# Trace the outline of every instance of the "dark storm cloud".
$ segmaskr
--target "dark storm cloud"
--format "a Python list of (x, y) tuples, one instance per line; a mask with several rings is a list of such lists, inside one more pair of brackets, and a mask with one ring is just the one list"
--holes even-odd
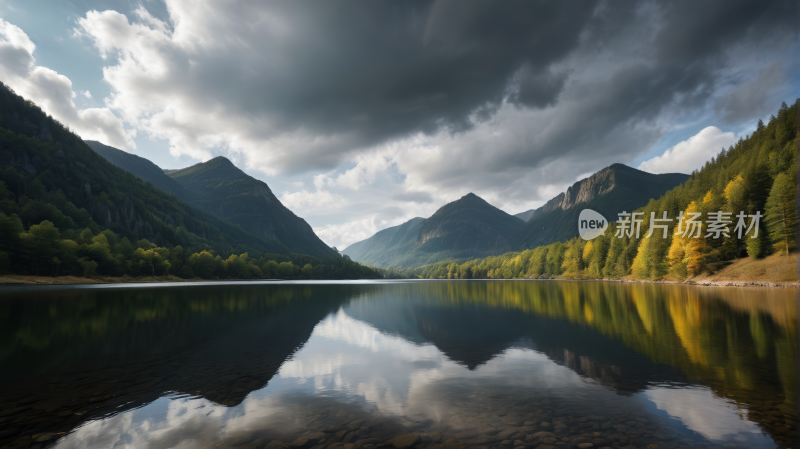
[(513, 86), (512, 91), (509, 96), (509, 101), (519, 106), (534, 107), (544, 107), (554, 105), (558, 96), (561, 92), (567, 79), (567, 73), (553, 73), (537, 71), (529, 66), (525, 66), (518, 73), (517, 78), (512, 80)]
[(742, 83), (728, 95), (718, 100), (715, 106), (717, 112), (722, 114), (722, 120), (728, 124), (737, 124), (768, 113), (775, 108), (767, 102), (770, 92), (779, 86), (784, 77), (784, 70), (775, 62), (762, 70), (754, 80)]
[(266, 107), (283, 118), (285, 126), (304, 126), (325, 134), (355, 127), (366, 143), (416, 131), (432, 132), (444, 126), (459, 130), (469, 128), (471, 113), (495, 110), (502, 101), (515, 72), (525, 67), (520, 96), (525, 104), (541, 106), (553, 101), (551, 91), (564, 83), (548, 74), (550, 65), (562, 59), (577, 45), (580, 33), (592, 12), (592, 3), (571, 1), (558, 3), (544, 2), (445, 1), (434, 2), (289, 2), (272, 4), (291, 27), (304, 30), (282, 50), (291, 65), (280, 70), (266, 70), (261, 89), (241, 99), (257, 113)]
[(763, 47), (787, 40), (795, 41), (800, 30), (800, 10), (796, 1), (782, 0), (767, 2), (748, 0), (727, 1), (721, 0), (700, 2), (689, 0), (664, 2), (664, 17), (665, 25), (655, 42), (655, 47), (659, 60), (666, 64), (692, 65), (699, 60), (719, 58), (723, 52), (740, 43), (747, 42)]
[[(545, 112), (523, 132), (492, 145), (490, 158), (480, 169), (499, 171), (538, 166), (556, 157), (583, 154), (629, 157), (646, 148), (622, 148), (617, 144), (653, 144), (658, 119), (696, 112), (718, 93), (723, 73), (753, 69), (735, 65), (757, 53), (780, 52), (797, 39), (798, 4), (790, 1), (627, 2), (463, 1), (294, 1), (210, 3), (202, 8), (187, 0), (167, 0), (171, 23), (159, 25), (157, 19), (139, 14), (129, 31), (120, 31), (128, 19), (110, 14), (88, 14), (80, 26), (102, 51), (116, 50), (124, 56), (106, 71), (106, 79), (117, 94), (112, 106), (139, 120), (144, 130), (171, 141), (176, 154), (226, 144), (247, 154), (248, 161), (264, 170), (297, 171), (334, 168), (361, 150), (421, 132), (430, 135), (445, 131), (456, 137), (495, 117), (507, 103), (521, 110)], [(459, 164), (448, 159), (446, 166), (430, 167), (431, 173), (455, 173), (457, 183)], [(612, 136), (636, 127), (649, 130), (636, 138), (625, 137), (615, 144)]]
[[(436, 161), (427, 160), (414, 166), (411, 160), (419, 153), (405, 159), (406, 171), (414, 172), (420, 183), (450, 190), (502, 191), (505, 198), (532, 198), (531, 188), (523, 185), (551, 185), (620, 161), (630, 161), (655, 144), (678, 119), (705, 111), (730, 80), (729, 73), (758, 72), (760, 67), (751, 65), (761, 56), (769, 62), (784, 55), (797, 38), (797, 3), (712, 2), (692, 11), (693, 2), (629, 3), (624, 7), (615, 2), (600, 5), (582, 32), (578, 47), (560, 64), (554, 64), (552, 73), (568, 73), (568, 79), (562, 85), (558, 78), (551, 78), (554, 87), (541, 91), (550, 95), (531, 95), (533, 105), (552, 105), (529, 120), (516, 123), (501, 111), (495, 120), (511, 124), (503, 128), (468, 134), (469, 138), (443, 143), (446, 149)], [(731, 106), (750, 118), (760, 116), (765, 92), (774, 87), (779, 79), (762, 74), (755, 83), (764, 89), (744, 85), (730, 97), (746, 99)], [(520, 102), (521, 91), (512, 93), (510, 100)], [(781, 66), (779, 62), (776, 67), (761, 73), (772, 74)], [(748, 104), (748, 99), (759, 97), (759, 102)], [(539, 174), (530, 170), (548, 168)], [(737, 31), (727, 30), (732, 25)]]
[[(705, 2), (681, 1), (650, 4), (654, 12), (648, 16), (644, 7), (637, 15), (634, 8), (620, 8), (617, 2), (612, 9), (602, 5), (585, 31), (584, 40), (616, 57), (640, 45), (636, 40), (640, 26), (660, 28), (642, 58), (630, 60), (613, 69), (606, 77), (593, 81), (590, 77), (566, 96), (580, 106), (564, 112), (545, 133), (539, 135), (539, 144), (526, 145), (529, 150), (510, 154), (513, 164), (531, 166), (548, 159), (562, 157), (571, 152), (598, 155), (606, 150), (618, 157), (623, 150), (612, 145), (607, 147), (594, 145), (600, 138), (615, 132), (629, 132), (638, 124), (652, 123), (662, 114), (680, 115), (701, 109), (716, 92), (721, 72), (729, 66), (735, 66), (737, 57), (749, 56), (755, 52), (776, 50), (797, 39), (799, 3), (794, 2)], [(729, 101), (724, 101), (727, 121), (754, 118), (764, 113), (766, 93), (780, 83), (781, 65), (774, 63), (761, 72), (756, 81), (740, 86)], [(543, 93), (560, 94), (564, 81), (553, 76), (550, 89), (543, 89)], [(551, 103), (554, 97), (537, 96), (533, 89), (534, 105)], [(546, 74), (542, 74), (536, 88), (540, 89), (548, 84)], [(497, 160), (496, 168), (510, 165)], [(614, 32), (607, 29), (609, 23), (615, 23)], [(638, 26), (636, 20), (649, 19)], [(572, 71), (581, 71), (579, 58), (577, 67)], [(640, 151), (642, 147), (628, 150)]]
[[(568, 72), (557, 67), (583, 42), (602, 46), (613, 55), (639, 43), (621, 40), (607, 29), (636, 29), (635, 20), (647, 19), (645, 26), (659, 29), (643, 62), (624, 65), (601, 82), (585, 84), (595, 90), (574, 119), (555, 126), (564, 130), (548, 139), (546, 152), (555, 155), (580, 147), (586, 136), (603, 134), (623, 125), (652, 120), (668, 108), (681, 112), (702, 106), (713, 94), (718, 73), (729, 61), (728, 51), (745, 44), (749, 50), (797, 36), (797, 4), (793, 2), (728, 1), (704, 2), (684, 1), (647, 4), (629, 3), (624, 6), (579, 2), (502, 2), (442, 0), (435, 2), (353, 2), (319, 3), (291, 2), (271, 4), (292, 27), (305, 31), (283, 47), (290, 65), (279, 70), (266, 70), (261, 90), (249, 93), (239, 104), (248, 104), (253, 112), (276, 114), (285, 127), (303, 127), (322, 134), (353, 130), (357, 136), (348, 145), (367, 145), (416, 131), (433, 132), (445, 126), (457, 132), (471, 128), (470, 117), (490, 118), (505, 97), (522, 107), (539, 108), (555, 105), (567, 82)], [(528, 165), (544, 155), (538, 151), (529, 151), (521, 157)], [(581, 133), (573, 132), (577, 122), (583, 128)], [(572, 70), (581, 71), (580, 59)], [(655, 14), (641, 13), (649, 7)], [(637, 39), (628, 33), (624, 39)]]

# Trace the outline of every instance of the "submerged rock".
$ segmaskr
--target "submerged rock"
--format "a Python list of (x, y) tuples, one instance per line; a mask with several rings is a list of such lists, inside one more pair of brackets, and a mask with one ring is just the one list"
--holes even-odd
[(407, 434), (395, 438), (393, 441), (393, 447), (398, 449), (402, 449), (410, 447), (417, 443), (419, 440), (419, 436), (416, 434)]

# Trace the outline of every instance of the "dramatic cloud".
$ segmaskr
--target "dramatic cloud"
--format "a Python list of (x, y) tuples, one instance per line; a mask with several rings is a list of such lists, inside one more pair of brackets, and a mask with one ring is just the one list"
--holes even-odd
[(763, 69), (754, 80), (742, 83), (728, 95), (719, 99), (716, 104), (717, 112), (723, 113), (722, 120), (729, 124), (736, 124), (759, 117), (772, 111), (774, 105), (768, 103), (772, 91), (779, 87), (784, 78), (784, 69), (776, 62)]
[[(126, 15), (116, 11), (88, 11), (76, 22), (75, 35), (105, 58), (103, 77), (111, 91), (106, 105), (141, 135), (168, 141), (171, 155), (205, 159), (223, 153), (266, 175), (288, 207), (308, 220), (328, 243), (342, 246), (383, 227), (433, 213), (438, 207), (471, 191), (512, 213), (539, 206), (582, 174), (594, 172), (612, 163), (638, 160), (669, 134), (697, 125), (745, 125), (777, 106), (776, 96), (795, 80), (799, 4), (791, 1), (650, 1), (627, 3), (609, 1), (511, 2), (432, 0), (389, 2), (350, 0), (340, 2), (165, 0), (166, 10), (154, 15), (143, 6)], [(721, 145), (702, 133), (647, 163), (654, 170), (691, 171), (706, 160), (681, 151), (686, 145), (698, 149), (705, 138), (716, 153)]]
[(681, 142), (665, 151), (663, 155), (655, 157), (640, 164), (639, 169), (652, 173), (683, 173), (688, 174), (702, 167), (704, 163), (720, 152), (736, 142), (734, 132), (724, 132), (713, 126), (709, 126), (687, 140)]
[(336, 167), (349, 154), (409, 133), (470, 129), (474, 117), (489, 118), (511, 88), (519, 105), (538, 107), (553, 103), (566, 78), (551, 68), (578, 44), (580, 34), (593, 9), (582, 1), (557, 6), (539, 2), (502, 4), (480, 1), (466, 4), (455, 1), (393, 3), (353, 1), (334, 4), (315, 2), (227, 3), (168, 0), (171, 23), (161, 22), (140, 7), (133, 22), (120, 13), (90, 11), (79, 22), (78, 32), (90, 37), (102, 55), (116, 62), (103, 73), (115, 92), (111, 103), (130, 121), (157, 137), (170, 139), (172, 153), (207, 158), (216, 145), (247, 153), (251, 165), (269, 173)]
[[(78, 109), (73, 100), (77, 94), (73, 93), (71, 80), (48, 68), (37, 66), (33, 53), (36, 47), (26, 34), (18, 27), (0, 19), (0, 80), (19, 94), (37, 104), (59, 121), (71, 128), (84, 139), (96, 139), (121, 148), (130, 149), (136, 148), (132, 138), (136, 134), (126, 132), (121, 121), (107, 108), (98, 108)], [(87, 90), (81, 94), (88, 98), (92, 98)]]

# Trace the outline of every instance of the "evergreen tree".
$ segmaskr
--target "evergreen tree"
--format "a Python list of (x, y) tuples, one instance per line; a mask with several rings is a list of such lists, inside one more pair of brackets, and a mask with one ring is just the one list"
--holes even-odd
[[(749, 171), (745, 177), (745, 189), (748, 195), (748, 206), (747, 211), (749, 215), (755, 215), (758, 211), (763, 217), (765, 210), (766, 204), (772, 184), (769, 169), (765, 163), (759, 162), (754, 165)], [(771, 245), (769, 233), (765, 232), (763, 218), (759, 223), (759, 230), (754, 229), (748, 234), (746, 242), (748, 255), (753, 258), (760, 259), (768, 255), (771, 249)]]
[(773, 245), (785, 254), (789, 254), (790, 249), (793, 249), (795, 244), (795, 236), (797, 223), (796, 218), (796, 206), (795, 202), (796, 190), (796, 185), (795, 178), (785, 173), (780, 173), (776, 178), (767, 201), (766, 208), (766, 227)]

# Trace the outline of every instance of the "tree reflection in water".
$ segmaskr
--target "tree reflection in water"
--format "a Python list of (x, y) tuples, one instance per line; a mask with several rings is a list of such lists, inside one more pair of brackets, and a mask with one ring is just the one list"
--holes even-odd
[[(462, 444), (487, 445), (482, 435), (468, 436), (467, 426), (490, 421), (539, 431), (561, 429), (560, 438), (587, 431), (617, 432), (633, 444), (658, 430), (619, 430), (613, 419), (596, 422), (598, 429), (580, 427), (580, 419), (617, 410), (620, 414), (643, 413), (637, 394), (660, 394), (658, 388), (704, 387), (737, 407), (742, 415), (784, 446), (796, 439), (794, 291), (779, 289), (714, 288), (673, 285), (540, 281), (452, 281), (373, 284), (282, 284), (215, 285), (125, 289), (8, 290), (0, 296), (0, 379), (4, 384), (0, 398), (0, 445), (27, 447), (51, 444), (88, 421), (102, 419), (97, 425), (111, 427), (134, 409), (183, 394), (232, 423), (232, 409), (251, 416), (256, 403), (265, 414), (256, 431), (227, 440), (212, 425), (204, 431), (215, 444), (266, 445), (271, 437), (286, 440), (304, 428), (318, 430), (359, 420), (384, 420), (372, 426), (371, 440), (412, 431), (460, 437)], [(294, 376), (324, 385), (323, 375), (307, 377), (290, 371), (336, 356), (343, 361), (331, 370), (341, 386), (370, 375), (398, 385), (394, 406), (354, 387), (342, 397), (331, 396), (336, 387), (299, 394), (271, 390)], [(386, 371), (381, 367), (402, 362), (401, 350), (416, 353), (408, 368)], [(592, 382), (587, 387), (566, 381), (557, 364)], [(432, 375), (425, 397), (415, 395), (420, 376)], [(383, 338), (391, 348), (359, 351)], [(656, 440), (677, 447), (678, 437)], [(359, 407), (345, 397), (363, 402)]]

